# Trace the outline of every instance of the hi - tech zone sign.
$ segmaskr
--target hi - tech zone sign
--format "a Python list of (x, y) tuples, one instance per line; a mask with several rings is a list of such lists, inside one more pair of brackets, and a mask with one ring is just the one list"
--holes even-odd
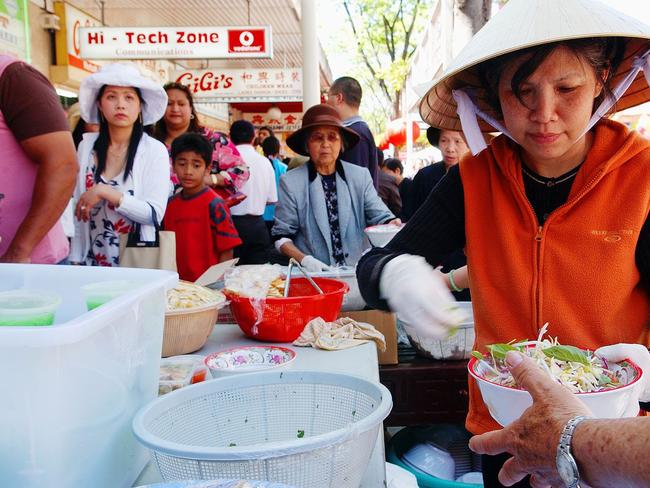
[(85, 27), (80, 29), (80, 54), (83, 59), (187, 59), (248, 58), (272, 58), (271, 26), (245, 26), (233, 27)]

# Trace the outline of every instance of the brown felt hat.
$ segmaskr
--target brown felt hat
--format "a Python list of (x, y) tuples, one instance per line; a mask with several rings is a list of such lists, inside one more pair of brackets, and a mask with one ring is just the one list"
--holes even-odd
[(322, 126), (327, 126), (339, 128), (342, 137), (345, 141), (345, 146), (347, 150), (359, 142), (359, 135), (354, 131), (344, 126), (337, 110), (332, 106), (325, 104), (320, 104), (311, 107), (304, 114), (301, 128), (293, 133), (286, 139), (286, 143), (294, 152), (305, 156), (309, 156), (306, 143), (311, 128)]

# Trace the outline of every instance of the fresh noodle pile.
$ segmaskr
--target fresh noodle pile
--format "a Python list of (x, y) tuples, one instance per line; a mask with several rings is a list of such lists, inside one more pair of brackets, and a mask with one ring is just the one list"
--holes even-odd
[(172, 311), (188, 309), (215, 304), (225, 301), (225, 297), (221, 292), (214, 290), (188, 282), (180, 281), (177, 287), (167, 292), (167, 311)]
[(595, 356), (592, 352), (582, 350), (573, 346), (560, 345), (557, 338), (545, 338), (548, 323), (541, 329), (537, 340), (505, 344), (495, 344), (488, 346), (489, 355), (485, 356), (476, 350), (471, 354), (478, 360), (476, 372), (486, 380), (504, 386), (517, 388), (516, 383), (505, 362), (505, 354), (511, 350), (516, 350), (532, 358), (542, 370), (546, 371), (548, 375), (568, 388), (574, 393), (596, 392), (615, 388), (629, 384), (636, 378), (636, 371), (626, 362), (618, 363), (617, 367), (611, 368), (605, 359)]

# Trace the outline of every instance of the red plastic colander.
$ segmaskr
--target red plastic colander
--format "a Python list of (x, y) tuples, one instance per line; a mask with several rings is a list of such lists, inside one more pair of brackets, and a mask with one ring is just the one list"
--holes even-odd
[(344, 282), (338, 280), (326, 278), (312, 278), (324, 293), (320, 295), (305, 278), (292, 278), (288, 297), (277, 298), (273, 297), (267, 298), (263, 307), (263, 317), (261, 322), (256, 325), (257, 317), (255, 309), (249, 297), (243, 297), (224, 289), (224, 292), (230, 302), (231, 311), (237, 323), (246, 336), (260, 341), (279, 342), (292, 342), (300, 335), (307, 323), (316, 317), (320, 317), (327, 321), (334, 321), (338, 316), (344, 296), (349, 290), (349, 286)]

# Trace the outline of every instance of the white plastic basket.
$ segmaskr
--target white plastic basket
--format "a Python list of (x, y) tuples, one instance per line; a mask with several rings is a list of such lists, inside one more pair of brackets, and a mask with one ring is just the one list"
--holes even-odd
[[(149, 459), (149, 453), (133, 438), (131, 424), (134, 413), (157, 397), (160, 359), (167, 289), (173, 288), (179, 280), (176, 273), (156, 270), (73, 266), (0, 264), (0, 291), (19, 289), (54, 292), (62, 298), (61, 304), (56, 311), (54, 324), (46, 326), (0, 326), (0, 367), (5, 371), (0, 413), (0, 488), (77, 488), (81, 487), (110, 488), (131, 486)], [(94, 283), (118, 280), (137, 283), (133, 289), (88, 312), (82, 287)]]
[(392, 408), (391, 395), (385, 387), (350, 375), (320, 372), (282, 371), (228, 377), (190, 386), (164, 396), (142, 408), (133, 421), (135, 437), (149, 448), (164, 480), (229, 478), (269, 480), (303, 488), (358, 488), (369, 461), (381, 424)]

